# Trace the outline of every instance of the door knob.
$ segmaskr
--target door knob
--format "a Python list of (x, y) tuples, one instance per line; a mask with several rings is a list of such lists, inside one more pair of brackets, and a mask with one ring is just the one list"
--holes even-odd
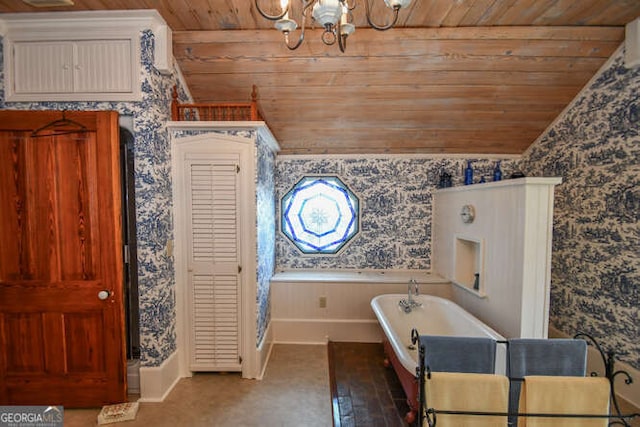
[(106, 290), (102, 290), (98, 292), (98, 298), (101, 300), (105, 300), (110, 297), (110, 292)]

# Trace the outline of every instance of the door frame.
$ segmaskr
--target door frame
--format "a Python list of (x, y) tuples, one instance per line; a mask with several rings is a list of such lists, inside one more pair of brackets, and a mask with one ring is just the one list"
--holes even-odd
[(176, 322), (179, 377), (193, 376), (189, 366), (189, 310), (187, 306), (188, 258), (188, 220), (185, 216), (185, 206), (187, 197), (184, 193), (185, 183), (184, 154), (191, 153), (237, 154), (240, 160), (239, 182), (240, 202), (240, 258), (242, 269), (239, 275), (241, 287), (241, 323), (240, 334), (242, 365), (242, 378), (259, 378), (260, 374), (257, 346), (257, 264), (256, 257), (257, 245), (255, 229), (256, 225), (255, 170), (253, 159), (255, 141), (251, 138), (221, 134), (218, 129), (204, 129), (199, 122), (198, 130), (206, 132), (193, 136), (175, 138), (170, 125), (172, 158), (173, 198), (176, 300)]

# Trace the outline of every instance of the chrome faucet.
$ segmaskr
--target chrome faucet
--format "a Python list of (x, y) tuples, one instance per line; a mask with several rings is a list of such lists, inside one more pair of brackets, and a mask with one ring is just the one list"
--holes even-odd
[(413, 298), (419, 296), (419, 288), (418, 284), (416, 280), (412, 278), (409, 282), (407, 290), (408, 298), (406, 299), (402, 299), (399, 301), (399, 305), (406, 313), (410, 313), (414, 308), (422, 306), (422, 304)]
[[(411, 306), (415, 306), (419, 304), (415, 301), (414, 296), (419, 296), (419, 288), (418, 284), (416, 280), (412, 278), (409, 282), (408, 285), (408, 301)], [(413, 290), (412, 292), (412, 288), (413, 286)]]

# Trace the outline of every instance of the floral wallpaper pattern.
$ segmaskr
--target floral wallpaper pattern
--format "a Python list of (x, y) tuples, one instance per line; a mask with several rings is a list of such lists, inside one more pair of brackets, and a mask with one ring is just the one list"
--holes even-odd
[(618, 358), (640, 370), (640, 96), (640, 68), (628, 69), (624, 66), (623, 49), (620, 49), (586, 89), (576, 99), (571, 107), (530, 149), (522, 160), (521, 167), (527, 174), (541, 176), (561, 176), (564, 182), (556, 187), (555, 198), (550, 323), (570, 336), (580, 331), (592, 334), (604, 348), (616, 350)]
[[(431, 269), (431, 244), (432, 192), (437, 186), (443, 171), (452, 175), (452, 185), (463, 185), (463, 171), (468, 159), (408, 156), (397, 156), (356, 158), (301, 158), (289, 157), (276, 159), (276, 195), (278, 202), (304, 175), (336, 175), (353, 191), (360, 201), (360, 231), (338, 255), (302, 255), (280, 231), (276, 235), (276, 269), (281, 270), (301, 268), (350, 269)], [(488, 181), (492, 180), (496, 159), (471, 158), (476, 183), (483, 178)], [(501, 160), (502, 175), (507, 178), (516, 171), (514, 160)], [(278, 230), (280, 230), (279, 207), (278, 203)]]
[[(175, 287), (173, 258), (167, 255), (166, 246), (173, 238), (170, 146), (165, 124), (170, 118), (171, 88), (175, 85), (181, 86), (175, 74), (168, 76), (163, 75), (153, 68), (153, 33), (145, 30), (141, 35), (142, 91), (143, 97), (141, 102), (64, 102), (4, 103), (4, 74), (0, 75), (0, 108), (34, 110), (52, 109), (83, 110), (113, 110), (133, 117), (135, 162), (135, 179), (140, 317), (140, 348), (142, 367), (158, 366), (176, 350), (175, 310)], [(0, 42), (0, 74), (2, 72), (2, 46)], [(184, 100), (184, 89), (181, 93)]]

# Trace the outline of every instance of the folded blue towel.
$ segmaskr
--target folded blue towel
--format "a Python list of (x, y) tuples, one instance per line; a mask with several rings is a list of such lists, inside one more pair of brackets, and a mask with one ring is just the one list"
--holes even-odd
[(436, 372), (481, 373), (488, 374), (495, 374), (496, 341), (490, 338), (472, 337), (440, 336), (434, 336), (424, 335), (420, 337), (420, 343), (425, 349), (425, 364), (431, 371)]
[[(510, 339), (508, 345), (507, 374), (511, 380), (510, 385), (509, 412), (517, 412), (519, 404), (522, 378), (526, 376), (586, 376), (587, 342), (580, 339)], [(517, 426), (517, 417), (509, 417), (510, 425)]]

